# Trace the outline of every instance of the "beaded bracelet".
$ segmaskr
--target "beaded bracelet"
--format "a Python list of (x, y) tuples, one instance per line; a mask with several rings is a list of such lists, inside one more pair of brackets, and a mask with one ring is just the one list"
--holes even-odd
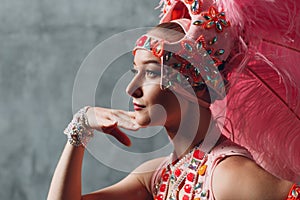
[(87, 106), (78, 111), (73, 117), (72, 121), (69, 124), (64, 131), (64, 135), (65, 133), (67, 136), (67, 138), (70, 144), (77, 147), (82, 145), (86, 145), (93, 136), (94, 130), (89, 125), (86, 113), (88, 111), (87, 110), (91, 107)]

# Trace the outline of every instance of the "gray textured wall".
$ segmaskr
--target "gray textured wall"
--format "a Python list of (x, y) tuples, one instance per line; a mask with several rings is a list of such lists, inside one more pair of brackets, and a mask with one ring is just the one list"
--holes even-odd
[[(1, 136), (0, 143), (1, 154), (0, 161), (0, 199), (45, 199), (52, 175), (65, 142), (65, 136), (61, 133), (71, 118), (72, 112), (72, 90), (76, 74), (82, 61), (93, 48), (100, 42), (114, 34), (133, 28), (155, 25), (158, 21), (158, 11), (152, 9), (158, 5), (158, 0), (92, 0), (86, 1), (72, 0), (0, 0), (0, 7), (0, 88), (1, 92), (0, 103), (0, 132)], [(89, 192), (117, 181), (127, 174), (107, 167), (87, 153), (84, 159), (83, 182), (83, 192)], [(138, 144), (142, 147), (156, 145), (154, 140)], [(105, 96), (105, 92), (100, 94)]]

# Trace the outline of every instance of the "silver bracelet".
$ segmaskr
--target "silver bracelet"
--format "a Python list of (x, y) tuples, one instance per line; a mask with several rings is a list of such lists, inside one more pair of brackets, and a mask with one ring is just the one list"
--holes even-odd
[(65, 133), (67, 136), (67, 138), (70, 144), (77, 147), (82, 145), (86, 145), (93, 136), (94, 132), (94, 129), (91, 128), (88, 122), (87, 116), (86, 114), (87, 110), (91, 107), (87, 106), (81, 109), (75, 114), (74, 115), (72, 120), (64, 131), (64, 135)]

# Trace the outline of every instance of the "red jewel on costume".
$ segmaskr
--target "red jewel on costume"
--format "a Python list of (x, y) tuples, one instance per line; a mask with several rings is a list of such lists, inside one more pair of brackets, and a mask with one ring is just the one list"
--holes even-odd
[(195, 181), (194, 180), (194, 176), (195, 177), (193, 173), (189, 173), (188, 175), (187, 173), (187, 180), (191, 182)]
[(194, 151), (193, 157), (194, 155), (194, 159), (195, 158), (200, 160), (203, 159), (204, 155), (205, 155), (204, 152), (201, 151), (197, 149)]
[(164, 174), (162, 178), (163, 181), (168, 181), (169, 177), (169, 174)]
[(174, 173), (176, 177), (179, 177), (181, 174), (181, 170), (180, 169), (176, 169)]
[(166, 168), (164, 168), (161, 173), (161, 176), (164, 176), (166, 172)]
[(166, 184), (162, 184), (160, 187), (160, 192), (164, 192), (166, 189)]
[(184, 190), (186, 193), (190, 193), (192, 188), (193, 187), (189, 184), (187, 184), (186, 186), (185, 184)]
[(156, 196), (155, 199), (156, 200), (164, 200), (163, 197), (163, 196), (164, 195), (160, 194)]
[(189, 196), (188, 195), (184, 195), (182, 199), (183, 200), (189, 200)]

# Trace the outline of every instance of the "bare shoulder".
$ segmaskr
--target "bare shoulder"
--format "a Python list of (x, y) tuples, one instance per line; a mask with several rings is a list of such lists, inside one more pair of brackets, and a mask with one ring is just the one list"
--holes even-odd
[(143, 173), (152, 172), (159, 167), (159, 164), (160, 166), (162, 162), (166, 160), (166, 157), (162, 157), (154, 159), (144, 162), (145, 163), (143, 163), (132, 172), (133, 173)]
[(131, 174), (132, 176), (136, 176), (139, 181), (146, 187), (148, 191), (151, 191), (151, 181), (153, 174), (162, 163), (163, 162), (166, 160), (166, 157), (160, 157), (146, 162), (142, 164), (134, 170)]
[(217, 200), (228, 199), (254, 199), (267, 200), (271, 199), (274, 200), (278, 199), (281, 200), (286, 198), (292, 183), (290, 182), (279, 179), (269, 173), (260, 167), (253, 161), (245, 157), (239, 156), (231, 156), (226, 158), (221, 162), (217, 166), (214, 171), (212, 184), (213, 190), (214, 195)]

